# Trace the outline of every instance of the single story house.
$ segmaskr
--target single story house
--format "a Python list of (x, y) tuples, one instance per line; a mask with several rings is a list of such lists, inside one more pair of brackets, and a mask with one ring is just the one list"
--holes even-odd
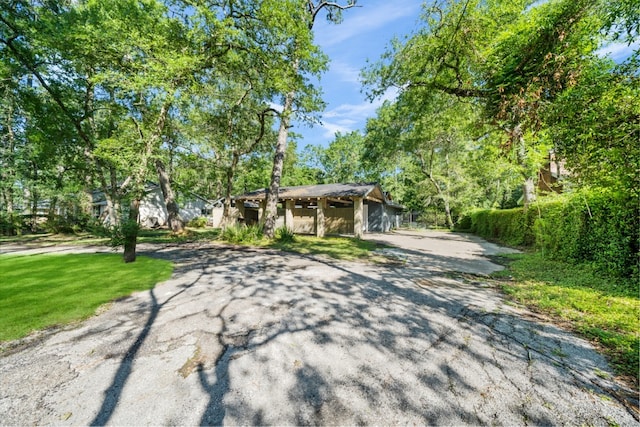
[[(149, 228), (154, 228), (166, 226), (168, 219), (168, 214), (162, 192), (160, 187), (157, 183), (147, 182), (145, 189), (145, 195), (140, 204), (138, 221), (141, 226)], [(183, 202), (179, 205), (179, 212), (183, 220), (186, 222), (199, 217), (212, 217), (213, 211), (218, 207), (217, 204), (193, 193), (189, 193), (182, 198)], [(97, 190), (92, 193), (93, 214), (96, 218), (100, 218), (104, 221), (108, 221), (107, 212), (107, 204), (105, 196), (102, 191)]]
[[(403, 206), (393, 202), (389, 194), (385, 193), (379, 185), (374, 183), (359, 184), (349, 183), (313, 185), (280, 188), (278, 195), (278, 214), (276, 227), (286, 226), (299, 234), (313, 234), (321, 237), (327, 234), (352, 234), (358, 237), (367, 232), (387, 232), (394, 228), (399, 227), (402, 217)], [(267, 189), (260, 189), (234, 197), (236, 207), (247, 224), (259, 221), (266, 207), (266, 199)]]

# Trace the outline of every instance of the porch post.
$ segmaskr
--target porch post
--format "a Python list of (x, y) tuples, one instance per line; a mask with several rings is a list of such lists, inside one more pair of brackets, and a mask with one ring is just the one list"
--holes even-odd
[(324, 237), (325, 233), (325, 217), (326, 199), (320, 197), (317, 202), (316, 219), (316, 237)]
[(285, 205), (285, 226), (291, 230), (292, 232), (294, 229), (294, 217), (293, 213), (295, 205), (295, 201), (293, 200), (286, 200)]
[(238, 211), (243, 219), (245, 219), (245, 204), (244, 206), (245, 201), (243, 200), (236, 200), (236, 202), (235, 204)]
[(264, 225), (264, 216), (266, 209), (267, 200), (266, 199), (261, 200), (259, 204), (258, 213), (258, 220), (261, 225)]
[(362, 238), (363, 232), (363, 198), (359, 197), (353, 197), (354, 207), (354, 236), (357, 238)]

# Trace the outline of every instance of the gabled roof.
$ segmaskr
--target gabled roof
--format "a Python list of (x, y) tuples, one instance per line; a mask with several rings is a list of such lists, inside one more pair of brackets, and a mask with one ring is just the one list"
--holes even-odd
[[(278, 194), (280, 200), (324, 198), (338, 198), (361, 197), (387, 203), (384, 193), (379, 185), (374, 183), (338, 183), (336, 184), (324, 184), (288, 187), (280, 187)], [(260, 189), (240, 195), (235, 197), (236, 200), (265, 200), (267, 189)]]

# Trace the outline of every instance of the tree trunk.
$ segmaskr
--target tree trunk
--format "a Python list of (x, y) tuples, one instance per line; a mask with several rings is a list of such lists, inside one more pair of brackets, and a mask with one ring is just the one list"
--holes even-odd
[(444, 201), (444, 205), (446, 220), (447, 226), (449, 229), (453, 229), (454, 225), (452, 218), (450, 206), (448, 198), (444, 198), (443, 201)]
[(13, 100), (12, 100), (7, 112), (7, 121), (6, 125), (8, 146), (3, 150), (3, 155), (6, 159), (5, 166), (7, 167), (0, 171), (0, 179), (5, 183), (6, 187), (3, 188), (2, 195), (5, 211), (9, 214), (13, 213), (14, 207), (13, 187), (15, 179), (15, 135), (13, 129)]
[(131, 201), (128, 218), (126, 222), (122, 225), (124, 241), (124, 250), (123, 259), (125, 263), (135, 262), (136, 258), (136, 251), (138, 228), (138, 217), (139, 213), (140, 199), (136, 198)]
[(535, 189), (535, 180), (528, 172), (529, 167), (527, 164), (527, 154), (524, 136), (522, 130), (522, 126), (519, 124), (514, 127), (512, 133), (513, 143), (515, 144), (517, 156), (518, 164), (520, 166), (524, 180), (522, 187), (523, 193), (523, 199), (524, 209), (526, 210), (531, 203), (536, 200)]
[(438, 182), (434, 179), (432, 175), (429, 175), (429, 179), (436, 190), (439, 198), (443, 201), (447, 226), (448, 228), (452, 229), (454, 225), (453, 223), (450, 206), (449, 198), (442, 190)]
[(526, 210), (530, 204), (536, 200), (535, 187), (535, 182), (534, 178), (525, 176), (525, 180), (523, 184), (522, 183), (524, 209)]
[(58, 202), (58, 198), (57, 196), (53, 196), (50, 201), (47, 215), (47, 219), (50, 220), (54, 220), (56, 216), (56, 210)]
[(12, 214), (14, 210), (14, 206), (13, 199), (14, 201), (13, 192), (13, 188), (9, 186), (8, 187), (4, 189), (3, 194), (4, 205), (6, 213), (11, 214)]
[(175, 198), (175, 194), (172, 189), (169, 176), (167, 172), (164, 164), (160, 159), (156, 159), (155, 164), (159, 179), (161, 189), (165, 202), (168, 215), (168, 220), (169, 226), (173, 233), (184, 233), (184, 221), (180, 215), (178, 205)]
[(264, 215), (264, 233), (268, 238), (273, 238), (275, 234), (275, 227), (277, 216), (277, 209), (278, 195), (282, 173), (287, 142), (289, 126), (295, 96), (295, 92), (292, 91), (286, 94), (283, 110), (280, 116), (280, 122), (277, 141), (270, 186), (267, 193), (266, 209)]
[(221, 227), (225, 228), (232, 225), (231, 210), (231, 198), (233, 179), (235, 174), (235, 170), (239, 161), (240, 154), (235, 150), (232, 154), (232, 161), (230, 166), (227, 172), (226, 180), (225, 197), (223, 207), (223, 213)]

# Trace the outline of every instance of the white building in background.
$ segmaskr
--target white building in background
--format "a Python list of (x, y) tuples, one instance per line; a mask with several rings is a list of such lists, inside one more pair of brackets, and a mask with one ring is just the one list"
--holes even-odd
[[(138, 222), (142, 227), (151, 228), (163, 227), (167, 225), (168, 218), (168, 214), (160, 186), (155, 183), (148, 183), (145, 189), (146, 195), (141, 201)], [(216, 201), (210, 201), (203, 197), (192, 193), (180, 196), (179, 208), (179, 212), (185, 223), (200, 217), (206, 217), (209, 225), (214, 226), (218, 226), (222, 215), (222, 205), (220, 200)], [(95, 191), (92, 193), (93, 205), (93, 212), (94, 216), (108, 223), (107, 206), (106, 199), (102, 191)]]

